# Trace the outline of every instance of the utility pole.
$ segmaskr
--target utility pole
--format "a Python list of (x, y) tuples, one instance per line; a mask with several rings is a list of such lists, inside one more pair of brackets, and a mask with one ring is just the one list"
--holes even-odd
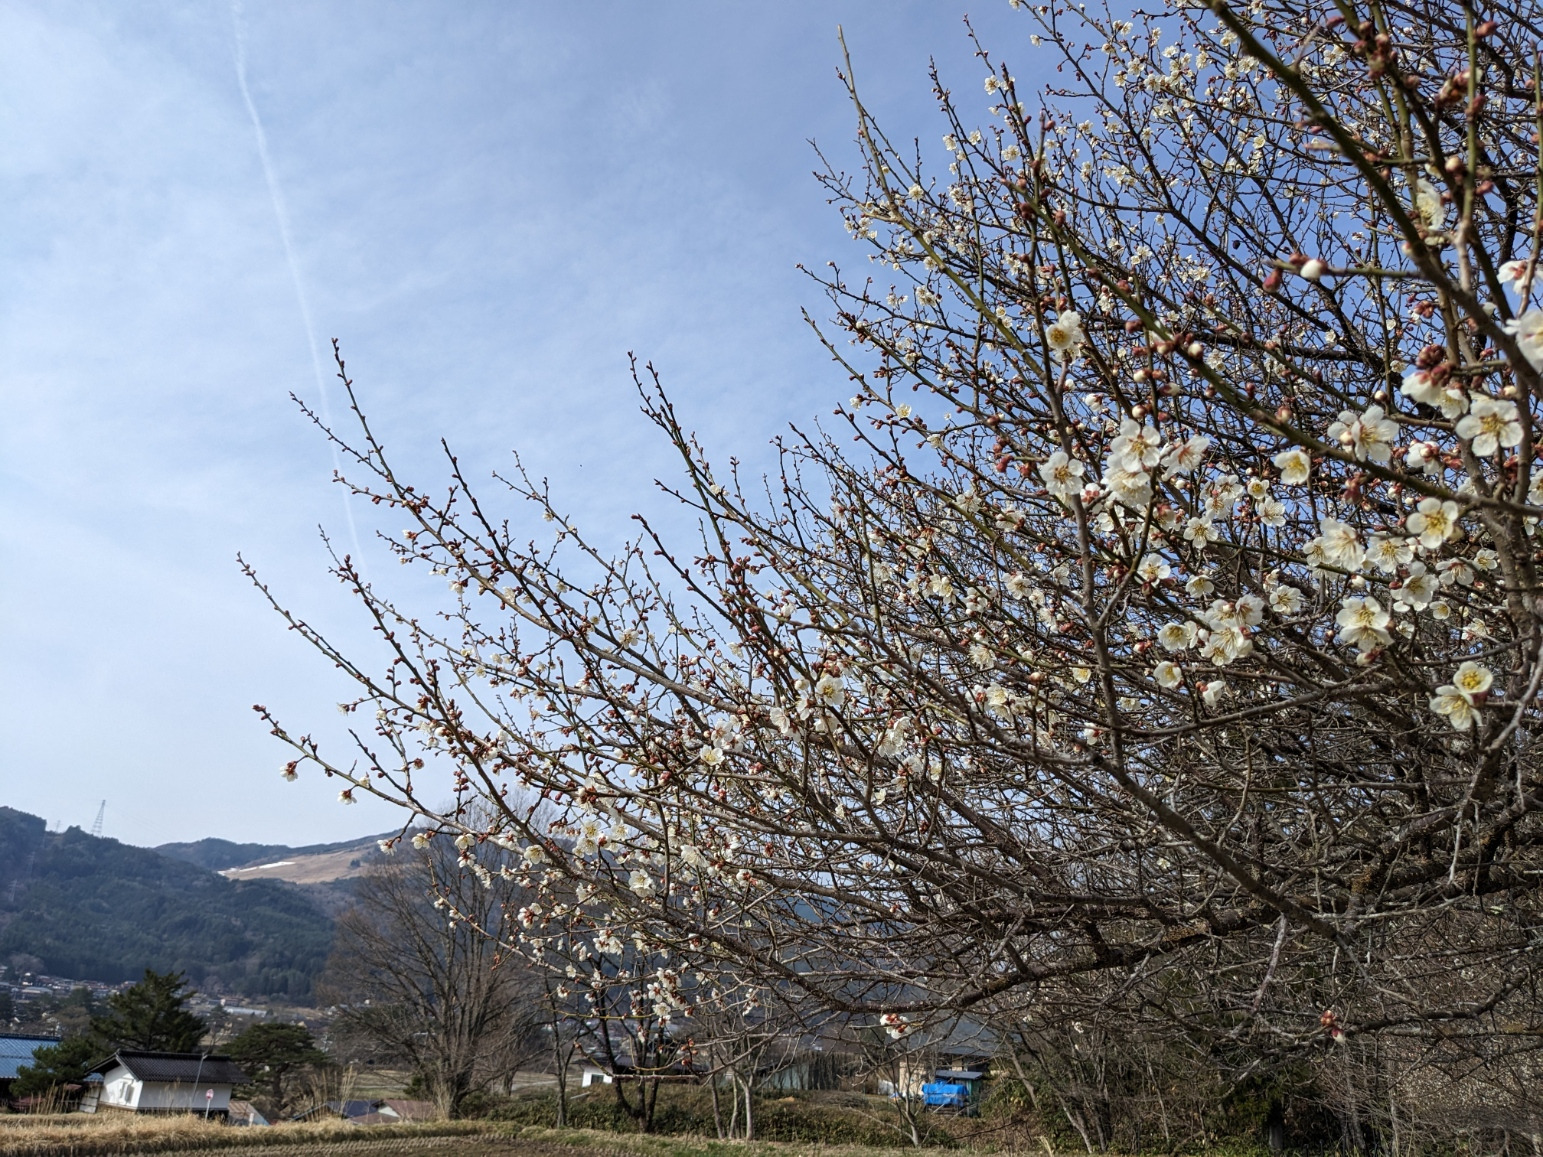
[(98, 812), (92, 825), (90, 834), (94, 837), (100, 837), (102, 833), (103, 822), (106, 802), (105, 799), (101, 801)]

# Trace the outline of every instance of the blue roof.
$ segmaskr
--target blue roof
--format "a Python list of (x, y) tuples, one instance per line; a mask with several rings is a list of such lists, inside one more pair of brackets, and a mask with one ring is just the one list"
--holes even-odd
[(52, 1037), (21, 1035), (0, 1035), (0, 1080), (15, 1079), (18, 1075), (18, 1067), (32, 1063), (37, 1048), (55, 1045), (59, 1043), (57, 1038)]

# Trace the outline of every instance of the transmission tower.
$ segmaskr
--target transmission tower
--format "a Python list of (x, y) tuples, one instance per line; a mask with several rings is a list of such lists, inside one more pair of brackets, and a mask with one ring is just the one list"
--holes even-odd
[(94, 837), (101, 837), (102, 831), (106, 802), (104, 798), (101, 802), (100, 806), (92, 826), (90, 834)]

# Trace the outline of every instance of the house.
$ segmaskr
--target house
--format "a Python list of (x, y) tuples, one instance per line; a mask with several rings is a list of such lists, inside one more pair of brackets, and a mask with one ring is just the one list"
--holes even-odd
[(80, 1106), (82, 1112), (109, 1110), (164, 1114), (193, 1113), (223, 1117), (229, 1114), (232, 1087), (246, 1082), (246, 1076), (229, 1057), (215, 1054), (157, 1052), (121, 1049), (88, 1069), (88, 1084)]
[(227, 1121), (231, 1126), (266, 1126), (270, 1124), (268, 1120), (250, 1101), (233, 1099), (229, 1103)]
[(435, 1120), (439, 1115), (433, 1102), (419, 1100), (387, 1099), (373, 1102), (373, 1110), (363, 1114), (345, 1116), (350, 1124), (363, 1125), (388, 1124)]
[(292, 1119), (299, 1120), (335, 1117), (356, 1125), (397, 1124), (438, 1119), (438, 1112), (434, 1102), (396, 1098), (380, 1099), (354, 1099), (332, 1100), (315, 1106)]
[(52, 1036), (12, 1033), (0, 1034), (0, 1099), (9, 1098), (11, 1084), (18, 1078), (20, 1067), (32, 1064), (35, 1053), (39, 1048), (50, 1047), (59, 1043), (59, 1038)]

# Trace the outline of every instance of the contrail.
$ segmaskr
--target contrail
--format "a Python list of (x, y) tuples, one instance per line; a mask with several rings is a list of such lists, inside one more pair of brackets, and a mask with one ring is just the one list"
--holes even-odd
[[(332, 423), (326, 378), (304, 281), (293, 244), (287, 207), (271, 161), (265, 130), (249, 89), (246, 72), (246, 37), (241, 0), (231, 0), (231, 13), (234, 38), (235, 67), (239, 88), (254, 131), (259, 156), (297, 301), (304, 325), (323, 422), (330, 428)], [(362, 557), (349, 491), (343, 491), (343, 503), (356, 565), (362, 567)], [(341, 461), (336, 444), (329, 443), (336, 472), (341, 473)]]

